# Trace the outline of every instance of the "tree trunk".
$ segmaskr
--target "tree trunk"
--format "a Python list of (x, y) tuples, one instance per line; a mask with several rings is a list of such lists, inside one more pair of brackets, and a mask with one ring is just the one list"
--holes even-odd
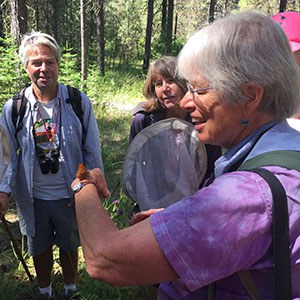
[(175, 41), (177, 37), (177, 33), (178, 21), (178, 13), (176, 13), (175, 16), (174, 33), (174, 41)]
[(19, 18), (20, 30), (20, 34), (23, 35), (28, 32), (28, 24), (27, 11), (26, 0), (19, 0)]
[(58, 1), (56, 0), (51, 0), (50, 3), (51, 10), (52, 16), (50, 20), (51, 32), (53, 33), (53, 37), (58, 41), (59, 41), (58, 34), (58, 13), (57, 15), (58, 9)]
[(161, 30), (161, 38), (163, 42), (166, 37), (166, 32), (167, 16), (167, 0), (163, 0), (162, 3), (162, 13)]
[(83, 83), (87, 78), (87, 57), (86, 52), (87, 54), (86, 47), (86, 29), (85, 31), (86, 23), (86, 14), (85, 9), (86, 1), (84, 0), (80, 0), (80, 20), (81, 44), (81, 79)]
[(174, 4), (174, 0), (168, 0), (168, 9), (167, 28), (166, 45), (166, 54), (171, 54), (172, 48), (172, 44), (173, 26), (173, 18)]
[[(52, 6), (50, 5), (49, 1), (47, 1), (43, 4), (45, 5), (45, 10), (42, 10), (42, 12), (40, 7), (38, 11), (37, 10), (37, 14), (41, 15), (39, 16), (41, 21), (41, 28), (38, 30), (41, 30), (51, 35), (53, 35), (52, 28), (51, 24), (53, 16)], [(43, 14), (44, 12), (44, 16), (43, 18)]]
[(13, 39), (15, 39), (17, 45), (19, 45), (21, 41), (21, 36), (27, 32), (27, 14), (26, 1), (24, 0), (10, 0), (11, 14), (10, 19), (11, 17), (11, 35)]
[(214, 20), (214, 16), (215, 10), (216, 0), (212, 0), (210, 1), (209, 16), (209, 23), (212, 23)]
[(284, 12), (286, 9), (287, 1), (285, 0), (280, 0), (279, 8), (279, 12)]
[[(0, 18), (0, 38), (4, 38), (5, 37), (4, 26), (4, 12), (2, 7), (1, 5)], [(0, 40), (0, 47), (4, 46), (4, 42), (3, 44), (2, 40)]]
[(104, 0), (98, 0), (97, 3), (96, 14), (97, 26), (98, 46), (98, 63), (100, 74), (100, 75), (104, 76), (105, 74), (105, 49), (104, 30)]
[(147, 21), (146, 34), (145, 45), (144, 54), (143, 69), (144, 71), (148, 70), (150, 61), (151, 47), (151, 40), (152, 30), (153, 16), (153, 12), (154, 0), (148, 0), (148, 8)]
[(173, 20), (174, 4), (174, 0), (168, 0), (168, 18), (167, 31), (166, 48), (166, 54), (171, 54), (172, 50), (172, 46), (173, 28)]
[(39, 28), (39, 15), (38, 10), (39, 12), (39, 6), (37, 1), (35, 1), (37, 0), (33, 1), (33, 16), (34, 22), (32, 22), (36, 24), (35, 26), (36, 30), (39, 30), (40, 26)]

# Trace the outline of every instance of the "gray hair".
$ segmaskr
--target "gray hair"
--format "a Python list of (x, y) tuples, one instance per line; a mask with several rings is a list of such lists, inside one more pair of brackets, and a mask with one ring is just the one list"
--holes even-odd
[(250, 82), (264, 87), (264, 93), (259, 110), (270, 113), (275, 118), (280, 120), (291, 116), (299, 111), (300, 101), (300, 69), (297, 65), (291, 51), (288, 39), (280, 26), (268, 17), (256, 12), (243, 12), (220, 19), (200, 30), (191, 36), (179, 54), (178, 65), (179, 75), (190, 81), (197, 81), (197, 76), (202, 76), (213, 89), (219, 94), (222, 100), (233, 106), (249, 102), (249, 97), (243, 92), (243, 87)]
[(27, 54), (29, 49), (31, 49), (36, 46), (42, 45), (46, 45), (50, 48), (58, 63), (59, 65), (61, 58), (61, 50), (58, 44), (54, 38), (47, 34), (45, 33), (32, 31), (34, 32), (27, 34), (24, 35), (23, 39), (19, 48), (19, 57), (23, 65), (26, 67), (28, 62), (28, 58)]

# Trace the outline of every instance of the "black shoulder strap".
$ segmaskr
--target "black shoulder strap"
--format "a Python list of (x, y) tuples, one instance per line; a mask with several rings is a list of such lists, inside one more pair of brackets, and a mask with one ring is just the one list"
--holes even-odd
[(26, 85), (26, 87), (21, 90), (21, 91), (17, 93), (12, 97), (13, 101), (12, 106), (12, 121), (16, 129), (15, 135), (22, 129), (23, 125), (23, 120), (26, 110), (27, 103), (28, 101), (24, 94), (27, 87)]
[(273, 244), (274, 266), (274, 275), (275, 297), (276, 300), (288, 300), (292, 299), (291, 272), (289, 243), (289, 220), (286, 194), (282, 185), (275, 175), (266, 169), (258, 168), (249, 171), (254, 172), (263, 177), (270, 186), (273, 198)]
[(143, 127), (145, 128), (153, 124), (154, 124), (153, 116), (152, 114), (148, 114), (144, 113)]
[(74, 111), (76, 115), (79, 119), (81, 123), (84, 140), (86, 135), (86, 129), (85, 129), (83, 120), (84, 114), (82, 107), (82, 103), (81, 94), (79, 90), (77, 88), (67, 85), (69, 98), (66, 101), (71, 104)]
[[(269, 185), (272, 193), (273, 201), (273, 218), (272, 222), (273, 242), (274, 272), (275, 300), (292, 300), (291, 272), (289, 243), (289, 220), (287, 202), (286, 194), (282, 185), (275, 175), (266, 169), (260, 168), (256, 169), (248, 170), (246, 171), (254, 172), (261, 176)], [(242, 283), (249, 294), (252, 300), (260, 299), (259, 295), (251, 274), (249, 270), (237, 273)], [(214, 300), (216, 296), (216, 281), (209, 286), (208, 300)]]

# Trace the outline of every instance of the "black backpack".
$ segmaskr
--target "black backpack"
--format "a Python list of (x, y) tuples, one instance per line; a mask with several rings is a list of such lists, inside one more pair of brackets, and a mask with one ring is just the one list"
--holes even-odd
[[(27, 84), (21, 91), (17, 93), (12, 97), (13, 101), (12, 110), (12, 121), (16, 129), (15, 136), (17, 136), (17, 134), (23, 127), (23, 117), (24, 117), (28, 100), (24, 94), (25, 90), (28, 86)], [(81, 103), (81, 93), (77, 88), (67, 85), (69, 98), (67, 99), (67, 103), (71, 104), (74, 111), (76, 115), (79, 119), (81, 123), (82, 127), (83, 135), (83, 141), (85, 140), (86, 132), (83, 122), (83, 118), (84, 114)]]

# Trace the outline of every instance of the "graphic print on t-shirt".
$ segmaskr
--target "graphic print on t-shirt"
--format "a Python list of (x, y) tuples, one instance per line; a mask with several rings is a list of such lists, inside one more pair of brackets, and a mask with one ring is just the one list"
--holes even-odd
[(34, 123), (34, 128), (35, 140), (36, 146), (44, 150), (45, 155), (49, 154), (50, 150), (57, 149), (58, 147), (57, 125), (59, 112), (58, 106), (56, 105), (57, 101), (54, 100), (44, 105), (38, 102), (38, 107), (37, 112), (36, 119)]
[(56, 132), (54, 131), (55, 125), (56, 124), (53, 124), (51, 119), (50, 118), (48, 119), (41, 119), (36, 121), (34, 125), (35, 129), (35, 136), (36, 142), (37, 144), (41, 143), (52, 142), (56, 142)]

